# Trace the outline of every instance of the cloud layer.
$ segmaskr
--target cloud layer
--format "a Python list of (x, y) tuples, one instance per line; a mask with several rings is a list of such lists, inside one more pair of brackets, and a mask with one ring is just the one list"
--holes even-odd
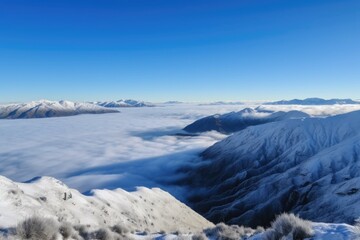
[[(121, 109), (121, 113), (117, 114), (95, 115), (83, 115), (71, 117), (44, 119), (6, 120), (0, 120), (0, 161), (1, 165), (0, 174), (18, 181), (25, 181), (36, 176), (52, 176), (60, 179), (72, 187), (84, 192), (94, 188), (112, 188), (121, 187), (129, 190), (136, 186), (161, 187), (179, 196), (181, 189), (170, 184), (175, 178), (180, 178), (181, 174), (176, 171), (178, 167), (188, 164), (192, 164), (198, 160), (198, 154), (207, 147), (227, 136), (214, 132), (209, 132), (196, 136), (179, 136), (183, 127), (202, 117), (217, 113), (221, 114), (232, 111), (237, 111), (250, 106), (241, 105), (237, 106), (233, 105), (200, 106), (193, 104), (179, 104), (177, 105), (166, 105), (150, 108), (137, 108)], [(314, 115), (331, 115), (355, 110), (360, 108), (352, 105), (346, 106), (264, 106), (260, 107), (269, 110), (301, 110)]]
[[(199, 106), (183, 104), (179, 106), (165, 106), (149, 108), (122, 109), (120, 114), (94, 115), (85, 115), (70, 117), (45, 119), (5, 120), (0, 120), (0, 159), (1, 167), (0, 174), (18, 181), (24, 181), (34, 177), (46, 175), (59, 178), (70, 185), (83, 191), (98, 187), (132, 187), (136, 185), (152, 185), (151, 181), (145, 182), (144, 177), (145, 173), (156, 175), (164, 175), (161, 168), (154, 166), (153, 161), (165, 161), (168, 166), (177, 162), (183, 162), (225, 136), (217, 133), (208, 133), (193, 137), (175, 135), (186, 125), (199, 118), (209, 114), (222, 113), (233, 110), (239, 110), (239, 106)], [(111, 173), (107, 166), (118, 165), (117, 172)], [(135, 162), (141, 162), (143, 167), (133, 167)], [(97, 174), (95, 169), (105, 166)], [(91, 171), (84, 171), (91, 168)]]

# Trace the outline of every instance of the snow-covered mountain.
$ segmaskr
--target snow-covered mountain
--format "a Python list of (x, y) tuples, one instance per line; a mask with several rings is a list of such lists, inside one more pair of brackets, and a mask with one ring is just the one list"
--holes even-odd
[(209, 227), (213, 227), (213, 224), (208, 221), (169, 194), (157, 188), (150, 189), (142, 187), (138, 188), (135, 192), (127, 192), (121, 189), (111, 190), (93, 190), (92, 195), (88, 196), (83, 195), (76, 190), (69, 188), (63, 183), (51, 177), (45, 177), (37, 178), (27, 183), (22, 183), (14, 182), (0, 175), (0, 229), (4, 229), (15, 226), (19, 222), (28, 217), (35, 215), (73, 224), (90, 225), (94, 227), (111, 226), (118, 224), (129, 229), (135, 230), (155, 232), (164, 231), (168, 232), (179, 231), (189, 232), (190, 231), (197, 232)]
[(232, 102), (220, 101), (216, 101), (218, 102), (203, 103), (199, 105), (242, 105), (245, 103), (241, 102)]
[(220, 115), (218, 114), (202, 118), (185, 127), (184, 130), (191, 133), (196, 133), (209, 131), (213, 130), (224, 133), (230, 133), (242, 130), (249, 126), (253, 126), (270, 122), (280, 121), (286, 119), (296, 119), (310, 117), (309, 115), (303, 112), (294, 110), (289, 112), (279, 111), (276, 112), (250, 108), (246, 108), (238, 112), (232, 112)]
[(179, 101), (167, 101), (162, 104), (183, 104), (183, 102)]
[(284, 100), (272, 102), (263, 103), (269, 105), (326, 105), (345, 104), (360, 104), (360, 102), (352, 100), (353, 99), (331, 99), (313, 98), (305, 98), (307, 99), (299, 100), (301, 99)]
[(94, 102), (94, 104), (105, 107), (110, 108), (131, 107), (151, 107), (155, 106), (154, 104), (142, 101), (132, 100), (131, 99), (121, 100), (123, 99), (116, 101)]
[(253, 226), (269, 224), (276, 214), (289, 211), (299, 214), (303, 218), (323, 222), (352, 223), (360, 216), (359, 204), (360, 200), (360, 111), (325, 118), (311, 118), (287, 120), (249, 127), (215, 144), (202, 153), (203, 160), (181, 170), (187, 173), (187, 183), (193, 191), (189, 193), (189, 201), (196, 210), (214, 222), (225, 221), (229, 223), (238, 223)]
[(0, 119), (7, 119), (30, 118), (39, 118), (54, 117), (69, 116), (81, 114), (91, 114), (114, 113), (119, 111), (111, 109), (104, 108), (90, 103), (84, 103), (65, 101), (55, 101), (41, 100), (39, 101), (34, 101), (29, 103), (15, 104), (4, 105), (0, 105)]

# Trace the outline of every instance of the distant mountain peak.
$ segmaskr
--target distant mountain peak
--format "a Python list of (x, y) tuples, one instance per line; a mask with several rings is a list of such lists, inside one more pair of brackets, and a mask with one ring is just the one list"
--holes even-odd
[(58, 101), (53, 101), (42, 99), (43, 100), (34, 101), (27, 103), (14, 104), (0, 105), (0, 119), (7, 119), (30, 118), (44, 118), (53, 117), (70, 116), (82, 114), (93, 114), (112, 113), (119, 112), (112, 109), (108, 109), (94, 104), (88, 103), (73, 102), (64, 100)]
[(345, 104), (360, 104), (360, 102), (352, 100), (353, 99), (336, 99), (338, 98), (330, 99), (325, 99), (314, 97), (312, 98), (307, 98), (302, 100), (300, 99), (284, 100), (272, 102), (267, 102), (263, 104), (270, 105), (326, 105)]
[(151, 103), (147, 102), (130, 99), (119, 99), (121, 100), (113, 101), (95, 102), (94, 102), (95, 104), (103, 107), (112, 108), (131, 107), (154, 107), (155, 105)]
[(196, 133), (210, 131), (214, 130), (225, 134), (236, 132), (251, 126), (253, 126), (273, 122), (287, 119), (304, 118), (310, 117), (309, 115), (303, 112), (294, 110), (286, 112), (284, 111), (274, 111), (262, 110), (258, 108), (255, 109), (251, 108), (245, 108), (240, 111), (236, 112), (231, 112), (223, 114), (217, 114), (210, 116), (205, 117), (198, 120), (185, 127), (184, 130), (191, 133)]

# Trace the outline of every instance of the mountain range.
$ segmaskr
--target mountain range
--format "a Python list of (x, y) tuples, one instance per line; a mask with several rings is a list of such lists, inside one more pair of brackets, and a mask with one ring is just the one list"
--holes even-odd
[(120, 99), (122, 100), (114, 101), (97, 102), (93, 102), (94, 104), (105, 107), (112, 108), (131, 107), (154, 107), (155, 105), (151, 103), (129, 99), (124, 100)]
[(294, 110), (289, 112), (281, 111), (272, 111), (262, 110), (258, 108), (246, 108), (238, 112), (232, 112), (224, 114), (217, 114), (205, 117), (198, 120), (190, 124), (184, 128), (185, 131), (191, 133), (199, 133), (214, 130), (226, 134), (235, 132), (246, 128), (246, 127), (258, 125), (271, 122), (279, 121), (287, 119), (300, 119), (309, 117), (311, 116), (303, 112)]
[(352, 100), (353, 99), (331, 99), (313, 98), (305, 98), (307, 99), (299, 100), (301, 99), (284, 100), (272, 102), (267, 102), (263, 104), (268, 105), (330, 105), (341, 104), (339, 105), (348, 104), (360, 104), (360, 102)]
[(66, 101), (62, 100), (58, 101), (40, 100), (27, 103), (0, 105), (0, 119), (10, 119), (33, 118), (40, 118), (55, 117), (70, 116), (82, 114), (95, 114), (112, 113), (116, 113), (120, 111), (99, 106), (91, 103), (87, 103)]

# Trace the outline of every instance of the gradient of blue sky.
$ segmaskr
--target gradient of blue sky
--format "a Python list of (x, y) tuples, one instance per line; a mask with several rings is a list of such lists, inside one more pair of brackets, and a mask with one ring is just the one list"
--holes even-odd
[(301, 98), (316, 96), (325, 98), (342, 97), (360, 98), (360, 0), (228, 0), (64, 0), (0, 0), (0, 101), (27, 101), (37, 99), (101, 100), (125, 98), (132, 98), (153, 101), (179, 100), (192, 101), (278, 99)]

